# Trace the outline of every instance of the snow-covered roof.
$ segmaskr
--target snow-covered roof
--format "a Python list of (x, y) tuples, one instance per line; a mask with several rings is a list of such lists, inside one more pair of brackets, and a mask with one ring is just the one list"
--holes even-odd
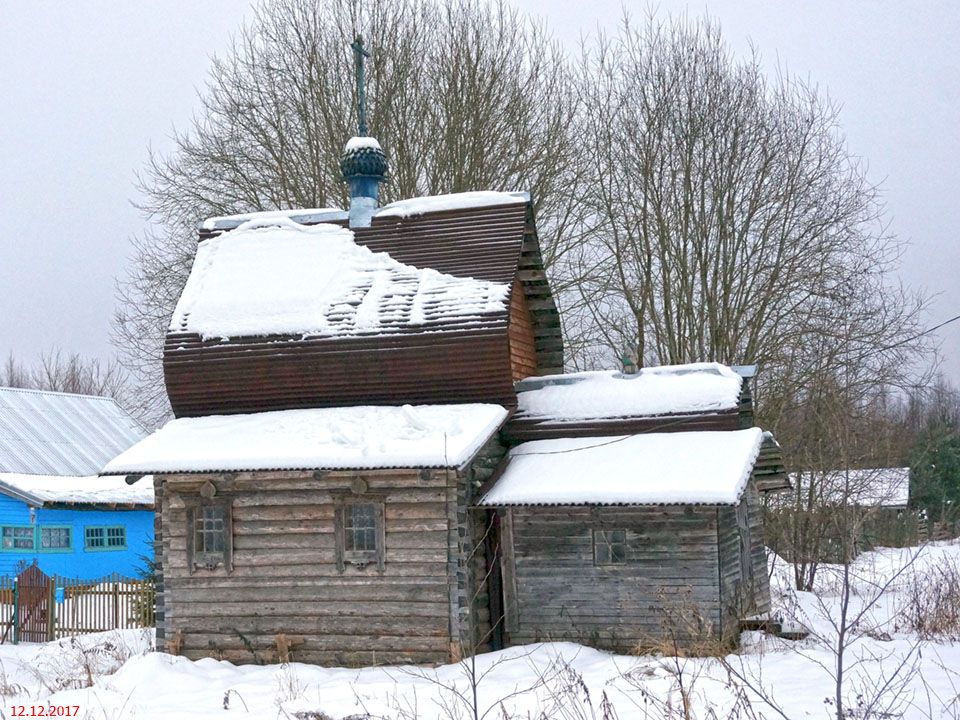
[(206, 219), (199, 225), (202, 230), (232, 230), (251, 220), (261, 220), (288, 219), (300, 224), (307, 224), (326, 223), (347, 220), (349, 215), (345, 210), (338, 208), (317, 208), (311, 209), (276, 210), (254, 212), (232, 215), (211, 217)]
[[(910, 479), (910, 467), (891, 468), (852, 469), (847, 471), (807, 472), (791, 474), (790, 478), (795, 487), (799, 487), (801, 492), (806, 492), (810, 487), (812, 478), (815, 491), (825, 503), (844, 503), (866, 507), (906, 507), (909, 501)], [(788, 496), (782, 501), (790, 501)]]
[(525, 203), (529, 202), (529, 193), (523, 192), (474, 191), (442, 195), (418, 197), (399, 201), (387, 205), (375, 212), (375, 217), (408, 217), (432, 212)]
[(152, 480), (144, 478), (132, 485), (126, 483), (123, 477), (37, 475), (13, 473), (0, 473), (0, 493), (20, 498), (32, 505), (41, 506), (46, 504), (111, 505), (128, 505), (153, 506), (154, 501)]
[(226, 471), (459, 467), (468, 462), (499, 428), (508, 414), (502, 406), (487, 404), (392, 406), (369, 406), (287, 410), (244, 415), (211, 416), (175, 419), (106, 465), (103, 475)]
[(553, 505), (726, 504), (737, 504), (749, 479), (762, 444), (763, 434), (759, 427), (744, 430), (662, 433), (609, 437), (543, 440), (521, 444), (511, 451), (505, 471), (478, 504), (485, 506)]
[(276, 335), (337, 336), (390, 333), (417, 328), (427, 330), (437, 323), (455, 322), (460, 326), (477, 325), (506, 313), (510, 285), (454, 276), (401, 264), (385, 253), (376, 253), (356, 243), (351, 230), (328, 224), (305, 226), (277, 216), (248, 221), (235, 230), (200, 242), (192, 271), (171, 319), (170, 330), (176, 332), (194, 332), (205, 338)]
[(692, 364), (642, 368), (639, 372), (629, 375), (611, 371), (575, 373), (523, 380), (518, 387), (518, 415), (527, 418), (540, 418), (563, 421), (568, 420), (714, 412), (737, 409), (739, 405), (743, 378), (728, 367), (715, 363)]
[[(410, 217), (434, 212), (527, 203), (530, 197), (528, 192), (471, 191), (406, 199), (387, 204), (375, 212), (375, 217)], [(251, 220), (266, 221), (278, 219), (288, 219), (301, 224), (331, 223), (348, 220), (348, 212), (340, 208), (317, 208), (313, 209), (272, 210), (206, 218), (199, 226), (204, 230), (232, 230)], [(380, 149), (379, 141), (370, 137), (353, 137), (347, 143), (343, 152), (369, 147)]]
[(146, 432), (112, 398), (14, 388), (0, 388), (0, 473), (14, 473), (79, 476), (97, 473), (105, 463), (143, 437)]

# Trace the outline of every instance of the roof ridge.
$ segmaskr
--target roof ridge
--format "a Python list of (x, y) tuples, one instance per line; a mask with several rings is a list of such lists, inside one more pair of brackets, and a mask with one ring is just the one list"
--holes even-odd
[(0, 386), (0, 392), (19, 392), (36, 394), (53, 395), (80, 398), (94, 399), (107, 401), (115, 404), (120, 407), (116, 399), (105, 395), (98, 395), (82, 393), (75, 393), (60, 391), (4, 386)]

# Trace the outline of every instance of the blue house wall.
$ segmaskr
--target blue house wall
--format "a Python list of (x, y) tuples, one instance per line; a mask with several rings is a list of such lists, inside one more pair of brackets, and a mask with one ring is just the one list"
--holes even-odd
[[(0, 494), (0, 527), (19, 527), (24, 535), (34, 534), (34, 550), (14, 549), (0, 546), (0, 576), (15, 576), (23, 563), (30, 564), (35, 560), (43, 573), (83, 579), (97, 579), (113, 573), (134, 577), (145, 567), (143, 556), (153, 559), (153, 512), (149, 510), (130, 510), (58, 509), (36, 508), (32, 520), (30, 507), (23, 501)], [(108, 528), (125, 527), (125, 544), (123, 548), (87, 547), (86, 528)], [(40, 549), (40, 527), (69, 528), (71, 548), (51, 550)], [(102, 536), (104, 532), (94, 531)]]

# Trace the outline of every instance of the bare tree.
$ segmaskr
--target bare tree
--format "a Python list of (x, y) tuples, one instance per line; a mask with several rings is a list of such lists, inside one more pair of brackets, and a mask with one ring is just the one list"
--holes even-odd
[(501, 3), (489, 5), (481, 0), (376, 0), (361, 4), (347, 0), (282, 0), (262, 3), (225, 56), (216, 59), (191, 129), (174, 135), (175, 150), (167, 156), (154, 155), (140, 178), (144, 212), (153, 225), (135, 244), (133, 268), (121, 285), (115, 328), (124, 363), (146, 385), (145, 402), (156, 407), (166, 406), (159, 365), (162, 337), (194, 256), (196, 224), (205, 217), (257, 210), (344, 206), (347, 198), (337, 163), (345, 141), (357, 132), (350, 42), (359, 33), (373, 50), (369, 78), (370, 130), (382, 143), (392, 165), (384, 199), (473, 190), (531, 190), (549, 260), (554, 256), (558, 237), (570, 237), (571, 207), (577, 200), (570, 126), (575, 118), (575, 98), (565, 56), (544, 28)]
[(0, 373), (0, 386), (6, 387), (23, 388), (33, 388), (31, 373), (30, 370), (19, 362), (11, 351), (8, 355), (6, 360)]
[(770, 389), (787, 399), (813, 386), (825, 365), (861, 366), (868, 373), (879, 364), (905, 366), (918, 347), (907, 339), (916, 334), (924, 302), (891, 280), (901, 247), (883, 225), (884, 212), (877, 189), (866, 177), (865, 168), (847, 149), (839, 126), (838, 109), (816, 88), (786, 74), (765, 77), (755, 54), (737, 61), (723, 43), (718, 26), (709, 21), (650, 17), (640, 25), (626, 18), (617, 36), (601, 36), (594, 46), (585, 48), (579, 67), (582, 146), (590, 164), (584, 187), (586, 241), (563, 257), (555, 273), (573, 278), (562, 296), (568, 342), (576, 367), (591, 367), (627, 355), (644, 363), (678, 363), (707, 360), (763, 365), (764, 416), (774, 428), (784, 409)]
[(890, 484), (891, 468), (902, 467), (909, 450), (900, 440), (902, 427), (896, 403), (891, 408), (888, 398), (890, 391), (883, 385), (861, 384), (848, 377), (838, 377), (835, 368), (831, 374), (825, 369), (817, 384), (791, 405), (791, 410), (781, 423), (780, 431), (792, 439), (784, 449), (785, 458), (792, 470), (792, 491), (768, 498), (764, 525), (768, 545), (794, 565), (796, 589), (812, 592), (820, 563), (848, 562), (869, 546), (871, 534), (880, 527), (883, 509), (903, 488)]
[(0, 386), (112, 397), (122, 404), (128, 400), (129, 392), (125, 374), (118, 361), (112, 360), (105, 363), (96, 358), (88, 359), (77, 353), (67, 354), (57, 347), (41, 354), (38, 362), (31, 366), (24, 365), (10, 352), (0, 372)]

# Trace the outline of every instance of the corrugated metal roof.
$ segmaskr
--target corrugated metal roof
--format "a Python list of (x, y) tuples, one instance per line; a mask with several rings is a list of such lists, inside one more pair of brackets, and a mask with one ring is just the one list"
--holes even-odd
[(107, 462), (145, 436), (143, 428), (110, 398), (14, 388), (0, 388), (0, 472), (46, 475), (80, 476), (97, 474)]
[[(380, 404), (495, 403), (510, 407), (516, 402), (508, 336), (510, 316), (506, 310), (477, 317), (448, 317), (382, 334), (349, 336), (259, 336), (203, 339), (198, 333), (172, 331), (167, 334), (163, 360), (166, 389), (176, 417), (257, 412), (298, 408)], [(538, 369), (553, 372), (562, 369), (562, 342), (559, 318), (545, 279), (531, 209), (524, 201), (504, 205), (446, 210), (408, 217), (376, 216), (370, 228), (353, 228), (354, 242), (414, 268), (429, 268), (448, 275), (502, 283), (520, 282), (530, 307)], [(200, 229), (201, 241), (217, 236), (221, 230)]]

